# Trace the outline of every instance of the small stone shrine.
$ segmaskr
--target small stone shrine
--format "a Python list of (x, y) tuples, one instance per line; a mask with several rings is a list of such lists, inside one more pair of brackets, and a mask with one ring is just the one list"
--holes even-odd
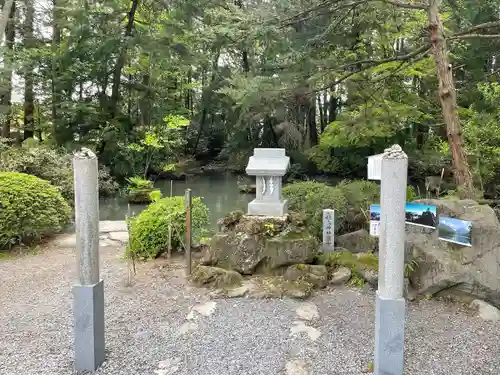
[(284, 216), (287, 212), (287, 201), (282, 199), (281, 195), (282, 185), (282, 178), (288, 170), (290, 162), (290, 158), (285, 153), (285, 149), (275, 148), (254, 148), (254, 155), (250, 157), (246, 169), (246, 173), (251, 176), (256, 176), (256, 198), (248, 204), (248, 215), (261, 216), (274, 216), (279, 217)]

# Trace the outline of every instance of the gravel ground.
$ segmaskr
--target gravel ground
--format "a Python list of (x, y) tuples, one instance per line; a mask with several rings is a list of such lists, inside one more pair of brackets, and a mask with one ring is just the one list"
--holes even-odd
[[(113, 247), (101, 248), (102, 275), (105, 281), (107, 360), (97, 373), (103, 375), (303, 375), (361, 374), (369, 368), (373, 351), (374, 293), (346, 287), (324, 292), (308, 301), (238, 299), (209, 301), (206, 290), (186, 287), (182, 267), (175, 265), (163, 268), (165, 261), (160, 260), (140, 265), (132, 286), (127, 286), (127, 265), (120, 257), (121, 251)], [(76, 257), (73, 250), (51, 247), (38, 254), (0, 261), (0, 375), (72, 375), (72, 339), (71, 286), (75, 276)], [(500, 323), (485, 322), (460, 309), (459, 305), (435, 301), (422, 301), (408, 305), (406, 337), (406, 375), (480, 375), (497, 374), (500, 366)]]

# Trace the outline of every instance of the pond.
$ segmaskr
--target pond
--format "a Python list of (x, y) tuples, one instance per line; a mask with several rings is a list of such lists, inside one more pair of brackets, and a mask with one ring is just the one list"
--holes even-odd
[[(249, 194), (244, 194), (239, 191), (237, 183), (237, 176), (228, 172), (229, 173), (210, 174), (206, 174), (190, 177), (183, 181), (172, 180), (172, 196), (184, 196), (186, 188), (192, 189), (192, 197), (203, 197), (204, 202), (210, 210), (209, 216), (211, 229), (217, 229), (217, 220), (233, 210), (241, 210), (246, 211), (248, 203), (255, 198), (255, 195)], [(130, 205), (130, 209), (127, 200), (123, 197), (109, 197), (100, 199), (100, 220), (125, 220), (127, 215), (136, 215), (146, 208), (148, 205)], [(164, 197), (170, 196), (171, 180), (160, 180), (155, 182), (155, 188), (160, 189)]]

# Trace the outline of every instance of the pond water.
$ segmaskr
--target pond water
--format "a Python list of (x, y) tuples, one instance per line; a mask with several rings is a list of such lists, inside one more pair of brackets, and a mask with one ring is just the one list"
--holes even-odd
[[(237, 177), (229, 172), (221, 174), (206, 174), (197, 176), (189, 177), (184, 181), (172, 181), (172, 196), (184, 196), (186, 188), (192, 189), (192, 197), (203, 197), (204, 202), (209, 209), (210, 228), (217, 229), (217, 220), (233, 210), (241, 210), (246, 211), (247, 204), (256, 197), (251, 194), (244, 194), (239, 191), (237, 184)], [(127, 200), (123, 197), (109, 197), (100, 199), (100, 220), (125, 220), (127, 215), (135, 215), (139, 213), (147, 207), (146, 205), (130, 205), (130, 209)], [(160, 189), (164, 197), (170, 196), (171, 180), (160, 180), (155, 183), (155, 188)]]

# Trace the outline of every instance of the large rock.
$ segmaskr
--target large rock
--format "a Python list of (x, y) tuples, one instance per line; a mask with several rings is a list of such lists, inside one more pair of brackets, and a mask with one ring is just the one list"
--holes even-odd
[(290, 265), (302, 263), (307, 263), (312, 260), (318, 245), (315, 239), (304, 227), (293, 220), (291, 214), (284, 217), (265, 217), (229, 214), (228, 219), (224, 218), (219, 221), (221, 225), (221, 232), (217, 233), (211, 240), (210, 247), (205, 250), (201, 260), (202, 264), (217, 266), (234, 270), (243, 274), (264, 273)]
[(361, 229), (354, 232), (344, 234), (336, 237), (335, 241), (337, 246), (348, 250), (354, 253), (377, 251), (377, 238), (370, 236), (369, 232), (364, 229)]
[(296, 264), (288, 267), (283, 277), (285, 280), (294, 281), (298, 281), (302, 280), (307, 282), (319, 288), (324, 288), (328, 283), (328, 271), (325, 265), (320, 265)]
[(490, 302), (498, 308), (500, 304), (500, 223), (492, 208), (486, 205), (479, 205), (475, 202), (470, 200), (419, 200), (418, 202), (437, 206), (438, 215), (472, 221), (472, 247), (462, 246), (438, 239), (438, 230), (432, 230), (415, 226), (407, 226), (407, 246), (420, 264), (418, 268), (410, 274), (410, 281), (418, 294), (432, 295), (440, 292), (470, 299), (481, 299)]

